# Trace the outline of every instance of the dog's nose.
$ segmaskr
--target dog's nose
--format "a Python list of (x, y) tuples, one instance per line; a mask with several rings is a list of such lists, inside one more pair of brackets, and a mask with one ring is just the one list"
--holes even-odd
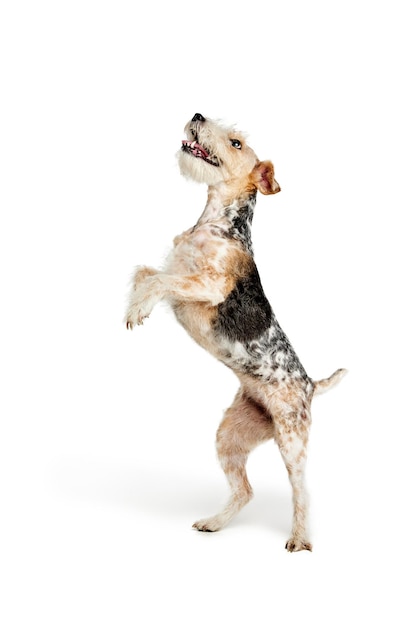
[(200, 121), (201, 122), (205, 122), (205, 118), (199, 113), (195, 113), (195, 114), (192, 119), (192, 122)]

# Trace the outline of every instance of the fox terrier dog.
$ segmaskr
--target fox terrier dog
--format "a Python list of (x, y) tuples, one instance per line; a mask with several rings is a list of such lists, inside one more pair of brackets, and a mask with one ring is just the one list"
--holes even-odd
[(186, 138), (178, 155), (180, 170), (183, 175), (208, 186), (208, 199), (203, 212), (195, 225), (174, 239), (174, 246), (162, 272), (143, 265), (136, 269), (126, 317), (127, 329), (141, 324), (160, 300), (168, 300), (179, 322), (197, 343), (234, 371), (241, 384), (232, 405), (226, 412), (217, 432), (217, 453), (231, 489), (230, 499), (219, 514), (196, 522), (193, 527), (201, 531), (217, 531), (223, 528), (253, 496), (247, 476), (246, 463), (249, 453), (259, 444), (273, 438), (278, 446), (288, 472), (293, 494), (293, 526), (286, 547), (289, 552), (313, 549), (307, 534), (307, 499), (304, 478), (312, 396), (328, 389), (341, 379), (346, 370), (340, 369), (326, 379), (314, 381), (309, 377), (280, 326), (264, 293), (253, 255), (251, 227), (257, 192), (267, 195), (280, 192), (271, 161), (260, 161), (241, 133), (196, 113), (185, 128)]

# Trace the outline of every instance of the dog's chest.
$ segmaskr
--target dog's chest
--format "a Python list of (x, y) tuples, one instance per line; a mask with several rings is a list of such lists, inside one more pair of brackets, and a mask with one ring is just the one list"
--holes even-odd
[(167, 260), (166, 267), (167, 271), (184, 274), (211, 272), (215, 272), (222, 275), (225, 271), (225, 263), (230, 251), (229, 243), (222, 234), (222, 230), (215, 226), (210, 224), (206, 224), (201, 226), (192, 228), (174, 239), (174, 246)]

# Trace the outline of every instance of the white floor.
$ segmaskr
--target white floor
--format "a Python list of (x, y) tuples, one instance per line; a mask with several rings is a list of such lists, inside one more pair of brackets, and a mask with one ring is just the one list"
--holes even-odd
[[(0, 531), (1, 621), (5, 626), (42, 625), (280, 624), (416, 624), (416, 405), (416, 186), (417, 104), (411, 76), (416, 40), (406, 1), (392, 7), (372, 2), (355, 2), (340, 13), (332, 2), (279, 4), (242, 9), (224, 8), (223, 47), (210, 34), (219, 24), (216, 9), (184, 2), (144, 9), (128, 3), (87, 2), (68, 4), (18, 2), (2, 10), (0, 41), (5, 49), (2, 158), (2, 220), (0, 249), (2, 274), (1, 345)], [(129, 334), (122, 325), (129, 276), (137, 263), (160, 264), (173, 236), (194, 223), (203, 207), (205, 190), (179, 178), (174, 158), (186, 122), (195, 112), (236, 122), (248, 132), (260, 158), (272, 158), (282, 193), (258, 201), (254, 223), (254, 249), (264, 288), (283, 327), (312, 378), (323, 378), (340, 366), (350, 370), (340, 386), (314, 401), (308, 468), (313, 553), (288, 554), (284, 547), (291, 525), (291, 495), (284, 467), (273, 444), (264, 444), (249, 460), (249, 474), (256, 497), (222, 533), (202, 534), (191, 530), (194, 520), (217, 511), (228, 494), (215, 454), (214, 437), (222, 413), (233, 399), (237, 384), (232, 374), (193, 344), (163, 305), (158, 307), (144, 326)], [(216, 77), (218, 89), (207, 92), (208, 77)]]

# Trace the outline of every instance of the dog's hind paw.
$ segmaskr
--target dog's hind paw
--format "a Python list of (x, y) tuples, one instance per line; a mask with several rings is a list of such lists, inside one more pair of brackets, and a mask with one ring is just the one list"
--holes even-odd
[(285, 548), (290, 552), (295, 552), (305, 550), (312, 551), (312, 545), (310, 542), (294, 538), (290, 538), (287, 542)]
[(193, 528), (200, 531), (205, 532), (216, 532), (220, 530), (224, 525), (218, 516), (214, 516), (214, 517), (202, 519), (197, 521), (193, 524)]

